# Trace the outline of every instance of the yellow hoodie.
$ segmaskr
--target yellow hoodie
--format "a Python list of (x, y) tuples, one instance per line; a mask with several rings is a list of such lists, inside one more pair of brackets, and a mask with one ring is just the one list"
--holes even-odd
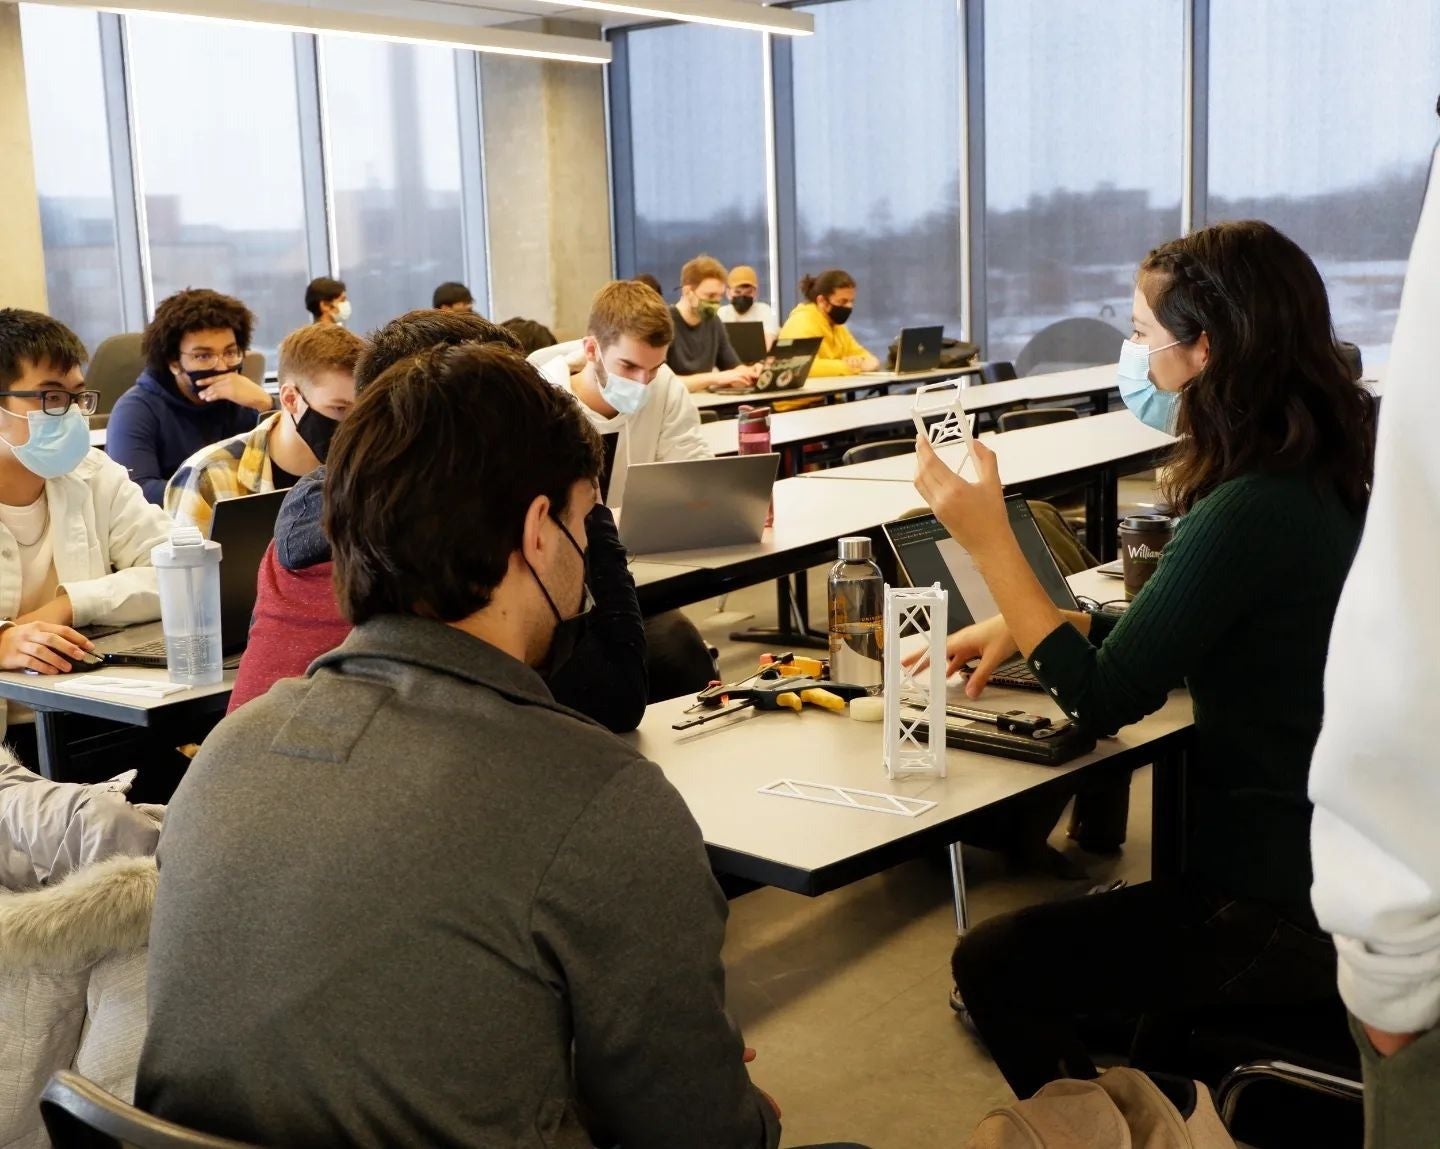
[(781, 329), (778, 340), (821, 337), (822, 341), (818, 356), (810, 373), (812, 377), (833, 377), (855, 374), (843, 360), (853, 357), (865, 357), (871, 355), (854, 337), (845, 326), (836, 326), (812, 301), (795, 306)]

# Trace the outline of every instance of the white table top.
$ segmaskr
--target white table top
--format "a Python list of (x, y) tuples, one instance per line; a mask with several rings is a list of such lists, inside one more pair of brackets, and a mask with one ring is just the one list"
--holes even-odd
[[(863, 723), (809, 706), (802, 713), (746, 711), (682, 733), (671, 728), (694, 699), (687, 697), (650, 706), (637, 733), (628, 737), (660, 768), (686, 801), (709, 846), (789, 871), (787, 888), (803, 889), (805, 876), (930, 829), (943, 822), (969, 814), (1067, 774), (1188, 729), (1194, 720), (1189, 693), (1177, 690), (1159, 712), (1101, 742), (1093, 753), (1059, 767), (1037, 765), (978, 753), (948, 750), (948, 778), (887, 779), (883, 765), (883, 732), (881, 723)], [(784, 778), (852, 787), (934, 801), (937, 807), (912, 818), (763, 795), (757, 789)], [(1061, 718), (1060, 710), (1041, 692), (989, 689), (976, 704), (990, 710), (1019, 709)], [(1098, 576), (1088, 572), (1072, 580), (1080, 593), (1092, 593)]]
[(104, 449), (106, 441), (106, 428), (92, 429), (89, 432), (90, 446)]
[[(1175, 441), (1173, 437), (1148, 427), (1127, 411), (1117, 411), (1049, 425), (984, 436), (984, 443), (997, 453), (1002, 481), (1007, 485), (1033, 481), (1098, 467), (1163, 449)], [(801, 481), (879, 481), (912, 484), (915, 472), (914, 453), (803, 474)], [(940, 454), (953, 468), (964, 458), (964, 445), (957, 444), (940, 449)]]

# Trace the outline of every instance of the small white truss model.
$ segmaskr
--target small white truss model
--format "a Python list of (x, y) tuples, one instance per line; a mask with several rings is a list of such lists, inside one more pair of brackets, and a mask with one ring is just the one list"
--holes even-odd
[[(937, 448), (963, 441), (966, 459), (973, 455), (972, 418), (962, 407), (962, 385), (957, 379), (920, 386), (917, 391), (912, 409), (912, 417), (917, 433), (926, 436), (932, 445)], [(938, 416), (944, 416), (932, 424), (927, 423), (927, 418)], [(965, 462), (963, 458), (954, 470), (958, 472)]]
[(781, 779), (758, 789), (759, 794), (792, 798), (872, 812), (888, 813), (913, 818), (925, 813), (937, 804), (933, 801), (856, 788), (791, 779)]
[[(937, 583), (925, 588), (885, 588), (884, 637), (884, 762), (888, 778), (922, 775), (946, 777), (946, 652), (947, 592)], [(918, 634), (924, 636), (929, 666), (919, 672), (901, 662), (905, 637)], [(922, 744), (919, 730), (923, 723), (928, 727)], [(901, 709), (904, 702), (917, 709)]]

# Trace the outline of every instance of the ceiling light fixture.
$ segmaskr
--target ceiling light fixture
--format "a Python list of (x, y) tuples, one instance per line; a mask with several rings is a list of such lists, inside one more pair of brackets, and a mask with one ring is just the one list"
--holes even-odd
[(810, 14), (782, 8), (745, 3), (740, 0), (540, 0), (540, 2), (568, 8), (578, 8), (684, 22), (705, 24), (792, 36), (812, 35), (814, 31), (814, 19)]

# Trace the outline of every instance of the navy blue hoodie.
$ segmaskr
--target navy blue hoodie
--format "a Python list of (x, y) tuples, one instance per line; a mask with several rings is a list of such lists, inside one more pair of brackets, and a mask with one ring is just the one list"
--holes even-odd
[(131, 479), (142, 487), (147, 501), (163, 506), (166, 485), (183, 462), (201, 448), (255, 428), (262, 413), (226, 400), (203, 405), (190, 402), (179, 391), (173, 377), (158, 380), (148, 369), (115, 404), (106, 429), (106, 450), (110, 457), (127, 468)]

